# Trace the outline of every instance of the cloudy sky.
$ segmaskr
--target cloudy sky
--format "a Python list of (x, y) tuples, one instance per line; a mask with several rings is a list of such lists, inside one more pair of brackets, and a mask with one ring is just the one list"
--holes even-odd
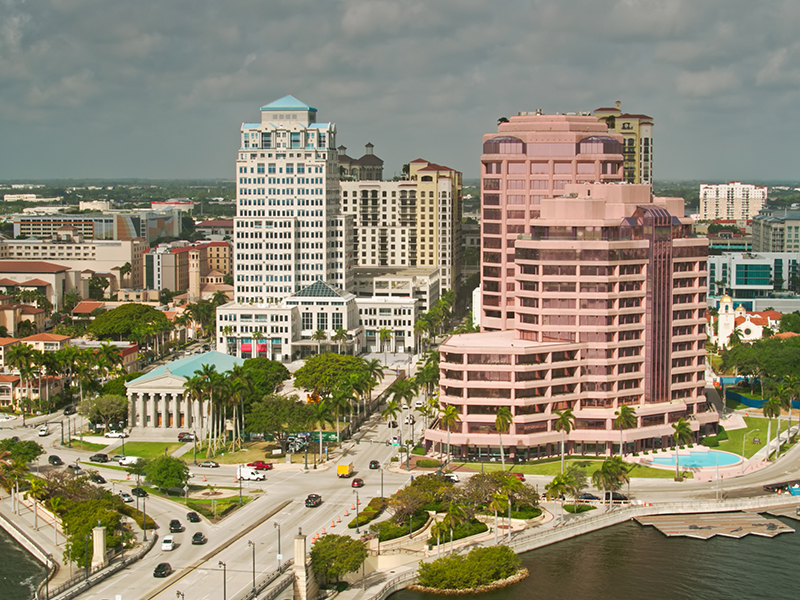
[(417, 156), (461, 170), (468, 177), (477, 177), (482, 133), (496, 131), (497, 118), (540, 108), (547, 112), (589, 111), (621, 99), (623, 111), (648, 114), (655, 119), (655, 179), (792, 180), (797, 177), (800, 93), (800, 1), (791, 0), (314, 0), (0, 0), (0, 179), (53, 178), (232, 178), (240, 123), (259, 120), (259, 107), (288, 93), (319, 109), (318, 120), (336, 122), (339, 140), (356, 157), (371, 140), (390, 177)]

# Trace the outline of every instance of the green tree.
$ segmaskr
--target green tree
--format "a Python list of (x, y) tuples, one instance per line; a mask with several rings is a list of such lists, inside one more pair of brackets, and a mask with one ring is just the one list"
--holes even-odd
[(564, 456), (565, 452), (564, 445), (564, 440), (565, 434), (569, 434), (575, 426), (575, 417), (571, 408), (568, 408), (562, 411), (552, 411), (557, 417), (553, 428), (561, 433), (561, 472), (564, 473)]
[(440, 417), (440, 427), (447, 428), (447, 462), (449, 462), (451, 458), (450, 437), (451, 430), (459, 423), (460, 417), (460, 413), (458, 407), (452, 404), (448, 404), (442, 409)]
[(623, 460), (618, 456), (613, 456), (603, 461), (599, 469), (594, 472), (592, 476), (592, 482), (595, 487), (602, 490), (604, 501), (607, 495), (613, 507), (613, 493), (621, 488), (624, 482), (629, 481), (629, 476)]
[(319, 442), (319, 458), (321, 462), (323, 454), (323, 446), (322, 433), (326, 424), (333, 425), (333, 414), (327, 400), (321, 399), (316, 402), (310, 403), (311, 410), (308, 419), (308, 427), (318, 430)]
[(245, 427), (248, 432), (272, 435), (275, 441), (279, 443), (283, 452), (287, 452), (288, 435), (303, 430), (312, 417), (312, 410), (310, 405), (300, 401), (296, 395), (288, 396), (271, 393), (258, 402), (254, 403), (245, 417)]
[(467, 518), (465, 510), (455, 502), (451, 500), (448, 505), (448, 508), (442, 521), (443, 525), (450, 531), (450, 553), (453, 553), (453, 534), (456, 527), (466, 521)]
[(330, 396), (333, 389), (341, 383), (345, 375), (361, 372), (367, 368), (364, 361), (357, 357), (329, 353), (309, 357), (302, 367), (295, 372), (294, 385), (296, 389), (303, 389), (317, 394), (322, 397)]
[(338, 347), (337, 348), (339, 354), (342, 354), (342, 343), (346, 341), (348, 337), (347, 331), (344, 328), (340, 327), (336, 329), (332, 338), (332, 341), (336, 342)]
[(624, 456), (623, 434), (625, 430), (636, 427), (638, 420), (635, 410), (630, 405), (621, 405), (617, 411), (615, 411), (615, 419), (612, 421), (615, 427), (620, 430), (620, 454)]
[(311, 562), (315, 572), (327, 581), (338, 582), (342, 576), (358, 570), (366, 559), (367, 551), (365, 543), (345, 535), (326, 534), (320, 537), (313, 546), (310, 554)]
[(268, 358), (261, 357), (246, 359), (242, 366), (247, 377), (251, 383), (254, 391), (260, 396), (278, 391), (278, 387), (285, 381), (291, 378), (291, 374), (283, 364), (277, 361), (271, 360)]
[(18, 461), (26, 465), (34, 461), (45, 453), (44, 448), (38, 443), (32, 440), (19, 440), (12, 437), (0, 440), (0, 459), (2, 459), (2, 454), (8, 451), (7, 460), (14, 462)]
[(502, 440), (502, 434), (510, 432), (510, 427), (513, 421), (513, 416), (510, 407), (506, 406), (502, 406), (497, 409), (495, 421), (495, 427), (498, 433), (498, 436), (500, 447), (502, 470), (505, 471), (504, 447)]
[(692, 431), (689, 422), (682, 418), (672, 424), (673, 430), (673, 437), (676, 448), (675, 447), (676, 459), (676, 480), (680, 478), (679, 467), (679, 447), (682, 445), (691, 443), (692, 439)]
[(388, 363), (387, 362), (387, 352), (386, 347), (392, 339), (392, 332), (390, 329), (383, 327), (378, 332), (379, 341), (381, 348), (384, 353), (384, 364)]
[(401, 412), (400, 403), (396, 400), (389, 400), (385, 408), (381, 413), (381, 417), (388, 422), (391, 421), (396, 421), (398, 416)]
[(101, 276), (95, 275), (89, 278), (89, 298), (96, 300), (102, 300), (105, 296), (105, 291), (111, 285), (108, 279)]
[(91, 561), (93, 549), (92, 538), (92, 529), (99, 525), (106, 529), (106, 548), (112, 548), (120, 544), (119, 531), (119, 523), (121, 516), (119, 509), (122, 502), (117, 499), (112, 499), (109, 493), (107, 498), (95, 499), (72, 503), (62, 516), (62, 524), (66, 539), (64, 555), (65, 559), (73, 561), (81, 568), (87, 567)]
[(771, 453), (771, 426), (773, 418), (779, 417), (781, 413), (781, 403), (779, 399), (774, 396), (764, 401), (762, 408), (763, 415), (768, 419), (767, 448), (767, 460), (769, 460)]
[(491, 496), (492, 498), (488, 508), (493, 511), (494, 517), (494, 544), (498, 545), (498, 537), (497, 530), (498, 524), (497, 522), (498, 512), (503, 512), (508, 508), (509, 498), (505, 495), (497, 492)]
[(327, 341), (327, 334), (324, 329), (319, 328), (312, 334), (311, 339), (318, 342), (318, 355), (321, 355), (321, 346), (323, 341)]
[(159, 456), (147, 462), (145, 469), (146, 480), (153, 485), (163, 490), (174, 488), (183, 488), (189, 480), (189, 469), (185, 462), (176, 457), (164, 455), (165, 456)]
[(168, 323), (164, 313), (144, 304), (129, 303), (120, 306), (104, 313), (91, 322), (87, 329), (97, 338), (105, 340), (110, 339), (124, 340), (132, 336), (133, 332), (144, 325), (157, 323), (162, 324)]
[(87, 398), (82, 400), (78, 406), (78, 414), (85, 417), (93, 423), (102, 422), (104, 431), (108, 430), (110, 424), (122, 421), (125, 419), (128, 409), (128, 401), (126, 397), (122, 396), (103, 395), (95, 398)]

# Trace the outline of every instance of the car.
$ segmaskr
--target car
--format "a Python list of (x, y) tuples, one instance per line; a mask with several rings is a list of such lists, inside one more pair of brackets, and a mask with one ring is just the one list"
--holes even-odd
[(130, 503), (134, 502), (134, 500), (132, 496), (128, 493), (120, 490), (119, 494), (120, 498), (126, 503)]
[(50, 455), (48, 458), (48, 464), (56, 466), (60, 466), (64, 464), (63, 461), (59, 456), (55, 455)]
[[(611, 501), (614, 502), (626, 501), (629, 499), (624, 495), (617, 492), (610, 492)], [(609, 498), (609, 492), (606, 492), (604, 496), (607, 502)]]
[(380, 462), (377, 460), (371, 460), (369, 464), (369, 469), (373, 470), (378, 469), (380, 469)]
[(363, 479), (359, 478), (354, 478), (351, 483), (351, 487), (358, 488), (364, 487), (364, 483)]
[(414, 404), (415, 409), (422, 409), (424, 406), (424, 402), (421, 400), (417, 400)]
[(578, 499), (580, 500), (587, 501), (598, 501), (599, 499), (598, 497), (590, 493), (585, 493), (580, 495), (579, 495)]
[(83, 471), (79, 464), (67, 464), (67, 469), (71, 471), (75, 476), (80, 475)]
[(153, 573), (154, 577), (161, 577), (159, 578), (168, 577), (172, 572), (172, 568), (170, 564), (166, 562), (158, 564), (155, 569)]
[(522, 482), (526, 481), (526, 479), (523, 473), (516, 472), (512, 472), (508, 474)]
[(312, 494), (314, 493), (308, 495), (305, 501), (305, 507), (317, 507), (321, 505), (322, 501), (322, 497), (318, 494)]
[(136, 464), (142, 457), (130, 456), (122, 456), (117, 461), (120, 466), (131, 466)]
[(409, 408), (409, 404), (408, 406), (407, 402), (403, 401), (401, 405), (401, 409), (404, 410), (408, 410)]
[(170, 533), (179, 533), (184, 531), (184, 528), (181, 523), (178, 519), (174, 519), (170, 521), (169, 526)]
[(50, 434), (50, 432), (46, 425), (39, 428), (38, 434), (41, 438)]
[(388, 422), (388, 427), (391, 428), (397, 428), (398, 426), (398, 422), (393, 420)]
[(402, 436), (393, 436), (391, 439), (391, 443), (399, 445), (402, 444)]
[(247, 464), (246, 466), (252, 468), (259, 470), (269, 470), (273, 469), (273, 465), (270, 463), (258, 460), (260, 461), (255, 461)]
[(201, 522), (201, 519), (199, 515), (195, 512), (188, 512), (186, 516), (187, 520), (191, 523), (197, 523)]
[(135, 496), (141, 498), (148, 497), (148, 494), (143, 488), (139, 487), (136, 487), (132, 488), (131, 493)]
[(178, 438), (177, 438), (179, 442), (186, 442), (195, 441), (195, 435), (189, 432), (181, 432), (179, 433), (178, 434)]
[(125, 438), (129, 437), (128, 434), (123, 431), (109, 431), (104, 433), (104, 437), (107, 438)]
[(207, 538), (205, 536), (202, 532), (195, 532), (192, 537), (192, 545), (201, 545), (206, 543), (207, 542)]
[(175, 548), (173, 536), (169, 535), (162, 538), (161, 551), (171, 551)]
[(93, 455), (89, 458), (90, 462), (101, 463), (105, 463), (109, 462), (109, 458), (107, 454), (102, 453), (98, 453), (98, 454)]
[(405, 425), (414, 424), (415, 422), (415, 417), (412, 415), (408, 415), (410, 416), (405, 417), (404, 422)]
[(204, 461), (199, 464), (200, 467), (207, 468), (216, 468), (220, 466), (217, 462), (208, 460), (209, 461)]
[(458, 483), (460, 480), (458, 476), (454, 473), (447, 473), (443, 475), (447, 480), (453, 483)]
[(93, 483), (100, 484), (106, 484), (107, 482), (102, 476), (96, 473), (92, 473), (94, 474), (90, 474), (89, 478)]
[(64, 408), (63, 414), (66, 416), (76, 414), (77, 410), (75, 406), (73, 405), (69, 405)]

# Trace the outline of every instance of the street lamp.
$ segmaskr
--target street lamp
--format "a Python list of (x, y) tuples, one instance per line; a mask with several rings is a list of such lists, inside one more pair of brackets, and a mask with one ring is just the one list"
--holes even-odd
[(280, 542), (281, 544), (280, 524), (274, 521), (273, 526), (278, 530), (277, 543), (277, 551), (278, 569), (279, 573), (282, 573), (282, 560), (281, 547)]
[(757, 429), (753, 429), (749, 431), (743, 436), (742, 449), (742, 462), (740, 474), (741, 475), (743, 474), (745, 458), (744, 451), (745, 453), (745, 441), (749, 434), (759, 430)]
[(382, 466), (380, 470), (381, 478), (381, 498), (385, 497), (384, 496), (384, 470)]
[[(123, 437), (121, 438), (122, 442), (122, 455), (125, 456), (125, 438), (123, 434)], [(124, 432), (122, 433), (124, 434)]]
[(255, 573), (255, 545), (252, 541), (248, 540), (247, 544), (252, 548), (252, 592), (255, 597), (256, 592)]
[(358, 491), (354, 489), (353, 492), (355, 494), (356, 498), (356, 533), (360, 533), (359, 526), (359, 502)]
[(226, 563), (222, 561), (219, 561), (218, 565), (223, 568), (223, 600), (227, 600), (226, 587)]
[(146, 517), (147, 519), (146, 512), (146, 497), (142, 497), (143, 513), (143, 541), (147, 542), (147, 526)]
[(196, 430), (193, 430), (193, 440), (194, 460), (194, 465), (197, 466), (197, 441)]

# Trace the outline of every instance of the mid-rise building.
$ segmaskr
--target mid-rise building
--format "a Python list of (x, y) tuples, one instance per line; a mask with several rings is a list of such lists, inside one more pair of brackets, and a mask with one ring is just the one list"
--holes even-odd
[(798, 289), (800, 283), (798, 265), (800, 252), (728, 252), (708, 257), (708, 278), (707, 285), (712, 295), (718, 297), (726, 294), (738, 303), (759, 298), (768, 298), (787, 289)]
[(594, 111), (594, 115), (608, 126), (608, 131), (622, 134), (624, 140), (623, 155), (624, 159), (623, 180), (628, 183), (653, 183), (653, 118), (647, 115), (622, 113), (621, 108), (621, 101), (616, 101), (614, 108), (599, 108)]
[(516, 237), (513, 252), (514, 273), (505, 279), (517, 289), (514, 324), (509, 330), (452, 336), (441, 347), (440, 403), (457, 408), (458, 422), (449, 432), (440, 425), (426, 432), (427, 447), (442, 448), (449, 438), (461, 457), (499, 455), (499, 435), (494, 422), (498, 407), (510, 407), (514, 421), (502, 440), (505, 451), (516, 458), (534, 458), (556, 454), (561, 435), (555, 426), (559, 411), (574, 410), (575, 428), (565, 436), (567, 453), (608, 455), (621, 438), (614, 424), (615, 413), (622, 405), (634, 408), (638, 426), (621, 432), (624, 445), (631, 452), (671, 446), (672, 424), (682, 418), (689, 422), (694, 440), (716, 431), (719, 415), (709, 408), (704, 395), (705, 379), (707, 240), (691, 235), (691, 220), (684, 217), (682, 198), (653, 198), (648, 185), (568, 184), (561, 197), (540, 199), (537, 216), (527, 234)]
[(148, 249), (143, 255), (144, 288), (158, 290), (180, 291), (189, 290), (189, 263), (190, 253), (194, 248), (190, 246), (180, 247), (165, 246)]
[(800, 252), (800, 211), (787, 209), (772, 209), (764, 208), (752, 219), (752, 252)]
[(727, 184), (701, 184), (699, 199), (700, 205), (699, 218), (703, 220), (749, 220), (754, 218), (764, 206), (767, 200), (768, 188), (764, 186), (758, 186), (735, 181)]
[(521, 113), (498, 125), (498, 133), (484, 134), (481, 177), (482, 201), (482, 245), (481, 266), (482, 300), (480, 322), (483, 329), (500, 330), (514, 327), (517, 289), (515, 282), (516, 271), (514, 248), (519, 235), (529, 233), (540, 217), (542, 200), (562, 194), (569, 184), (585, 182), (620, 182), (623, 174), (623, 135), (609, 132), (607, 125), (591, 115), (546, 115), (538, 113)]
[(409, 162), (409, 179), (393, 181), (364, 180), (340, 182), (342, 213), (355, 216), (355, 261), (359, 267), (439, 267), (442, 290), (456, 289), (460, 275), (461, 253), (461, 172), (421, 159)]
[(365, 154), (357, 160), (347, 155), (347, 148), (343, 145), (338, 147), (337, 151), (340, 175), (343, 179), (354, 180), (377, 180), (379, 181), (383, 179), (383, 160), (378, 157), (374, 154), (374, 145), (368, 142), (365, 146)]

